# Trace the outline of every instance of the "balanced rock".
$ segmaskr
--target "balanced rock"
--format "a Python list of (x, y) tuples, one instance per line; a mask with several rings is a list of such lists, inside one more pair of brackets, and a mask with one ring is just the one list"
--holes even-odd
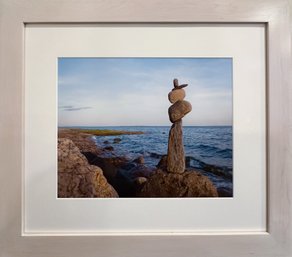
[(173, 90), (168, 94), (168, 98), (171, 103), (174, 103), (180, 100), (183, 100), (185, 97), (185, 90), (183, 89), (175, 89), (177, 90)]
[(209, 178), (195, 171), (187, 171), (181, 174), (177, 174), (167, 173), (160, 170), (157, 170), (144, 184), (140, 192), (139, 191), (139, 196), (144, 197), (219, 197), (216, 189), (212, 183)]
[(179, 85), (178, 79), (174, 79), (173, 81), (174, 89), (172, 90), (181, 89), (185, 87), (189, 85), (187, 84), (185, 84)]
[(188, 84), (183, 84), (181, 85), (180, 85), (173, 89), (174, 90), (181, 89), (188, 86)]
[(168, 110), (169, 116), (170, 121), (173, 123), (180, 120), (181, 119), (188, 113), (192, 110), (192, 108), (191, 104), (187, 101), (183, 100), (178, 100), (180, 101), (176, 101), (173, 105), (170, 106)]
[(182, 125), (182, 120), (178, 120), (180, 121), (175, 122), (172, 126), (169, 133), (168, 150), (167, 154), (166, 167), (167, 171), (171, 173), (183, 173), (185, 170), (185, 158), (183, 142)]
[(174, 88), (177, 88), (179, 85), (178, 79), (175, 78), (173, 81)]
[(58, 141), (58, 197), (118, 197), (118, 195), (114, 188), (108, 183), (106, 178), (104, 177), (103, 172), (100, 168), (94, 165), (90, 165), (87, 160), (85, 156), (81, 153), (79, 149), (70, 139), (64, 138), (60, 138)]

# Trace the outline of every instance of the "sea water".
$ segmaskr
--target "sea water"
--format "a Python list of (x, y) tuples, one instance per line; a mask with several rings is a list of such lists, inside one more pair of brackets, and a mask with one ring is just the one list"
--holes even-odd
[[(187, 157), (187, 167), (195, 169), (206, 175), (210, 178), (217, 188), (222, 187), (232, 190), (233, 164), (232, 151), (233, 153), (232, 126), (183, 126), (183, 140), (186, 159)], [(109, 145), (114, 146), (114, 154), (118, 156), (124, 156), (130, 159), (134, 159), (142, 155), (145, 160), (145, 165), (155, 168), (162, 156), (167, 154), (168, 137), (170, 126), (116, 126), (108, 127), (82, 127), (88, 129), (105, 129), (131, 131), (141, 131), (145, 134), (122, 135), (116, 136), (95, 136), (93, 137), (98, 147), (105, 147)], [(114, 139), (118, 137), (122, 140), (118, 143), (114, 144)], [(217, 173), (210, 172), (210, 165)], [(220, 172), (218, 176), (218, 170)]]
[[(232, 168), (232, 126), (212, 126), (205, 127), (185, 126), (183, 129), (183, 140), (185, 151), (185, 155), (208, 164), (223, 167)], [(110, 136), (101, 136), (95, 137), (96, 143), (100, 146), (105, 146), (104, 141), (109, 141), (109, 143), (113, 143), (113, 139), (118, 137), (118, 138), (122, 139), (119, 144), (114, 144), (115, 151), (120, 152), (121, 155), (125, 155), (130, 158), (134, 158), (143, 154), (147, 165), (156, 166), (159, 160), (157, 156), (167, 154), (168, 135), (169, 133), (170, 127), (166, 126), (128, 126), (118, 127), (114, 127), (90, 127), (90, 129), (107, 129), (114, 130), (137, 131), (141, 131), (145, 134)]]

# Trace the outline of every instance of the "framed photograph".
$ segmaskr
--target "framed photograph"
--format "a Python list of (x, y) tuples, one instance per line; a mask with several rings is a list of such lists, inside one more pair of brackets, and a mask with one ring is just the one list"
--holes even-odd
[[(68, 234), (81, 235), (152, 234), (182, 234), (221, 233), (230, 230), (239, 234), (249, 232), (266, 233), (266, 196), (265, 183), (266, 179), (265, 80), (265, 28), (261, 23), (246, 27), (225, 24), (203, 25), (198, 24), (180, 25), (161, 25), (101, 24), (80, 26), (64, 25), (45, 26), (35, 24), (26, 26), (25, 51), (26, 60), (25, 81), (25, 138), (26, 146), (24, 179), (23, 220), (23, 235), (59, 235)], [(46, 156), (46, 162), (38, 161), (37, 156)], [(254, 99), (247, 107), (244, 98)], [(185, 40), (184, 47), (179, 47), (182, 36)], [(110, 220), (110, 227), (105, 223), (99, 220)], [(204, 42), (215, 42), (221, 45), (220, 49), (214, 44)], [(177, 213), (177, 205), (185, 211)], [(46, 69), (39, 69), (45, 61)], [(47, 206), (39, 208), (44, 200)], [(255, 185), (247, 190), (246, 184)], [(241, 51), (244, 43), (246, 51)], [(83, 213), (95, 214), (91, 217)], [(63, 219), (69, 215), (70, 219)]]
[(208, 0), (203, 3), (180, 1), (166, 4), (162, 1), (139, 2), (125, 1), (120, 3), (107, 1), (49, 3), (1, 1), (1, 18), (8, 26), (1, 26), (0, 35), (10, 32), (0, 39), (2, 53), (0, 71), (3, 88), (3, 142), (1, 160), (3, 164), (1, 204), (4, 208), (1, 216), (1, 253), (5, 256), (92, 256), (99, 252), (101, 256), (116, 256), (122, 254), (129, 256), (170, 256), (174, 255), (193, 256), (291, 256), (291, 208), (290, 198), (291, 138), (289, 132), (291, 101), (289, 92), (291, 85), (291, 31), (289, 1), (224, 1), (220, 4)]
[[(233, 197), (232, 165), (232, 58), (135, 58), (59, 58), (58, 65), (58, 198), (117, 197), (149, 197)], [(85, 157), (89, 165), (100, 167), (100, 171), (108, 183), (103, 188), (99, 182), (93, 186), (96, 176), (90, 176), (86, 171), (81, 179), (80, 172), (74, 172), (80, 167), (84, 168), (86, 166), (77, 164), (75, 158), (68, 158), (68, 150), (74, 144)], [(179, 84), (178, 79), (174, 79), (169, 91), (162, 85), (167, 85), (167, 78), (174, 74), (182, 78), (189, 78), (194, 86), (188, 91), (189, 101), (185, 101), (187, 84)], [(192, 111), (192, 103), (196, 103), (196, 115), (186, 120), (186, 125), (182, 125), (182, 118)], [(165, 106), (166, 92), (171, 106)], [(78, 175), (78, 186), (74, 188), (75, 175)], [(88, 150), (88, 144), (92, 144), (92, 150)], [(164, 115), (168, 109), (169, 115)], [(93, 96), (90, 101), (89, 95)], [(97, 170), (91, 173), (96, 174)], [(170, 128), (169, 123), (173, 124)]]

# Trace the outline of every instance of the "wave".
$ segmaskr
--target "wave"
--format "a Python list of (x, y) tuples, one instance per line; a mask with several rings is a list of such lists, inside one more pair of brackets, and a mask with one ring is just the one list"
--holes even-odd
[[(194, 157), (190, 156), (186, 156), (185, 158), (186, 164), (186, 168), (194, 168), (202, 170), (208, 173), (211, 173), (217, 176), (224, 177), (225, 179), (232, 180), (232, 169), (228, 167), (224, 166), (220, 166), (206, 163)], [(160, 159), (165, 155), (153, 152), (151, 152), (150, 151), (149, 156), (156, 159)]]
[(232, 149), (228, 148), (223, 149), (213, 146), (203, 144), (199, 144), (199, 145), (195, 147), (198, 148), (211, 154), (219, 154), (221, 157), (226, 158), (231, 158), (232, 156)]
[(224, 166), (220, 166), (206, 163), (198, 159), (191, 156), (186, 156), (186, 167), (189, 168), (195, 168), (200, 169), (208, 173), (209, 173), (222, 177), (226, 178), (224, 179), (232, 180), (233, 175), (232, 174), (232, 169), (228, 167)]

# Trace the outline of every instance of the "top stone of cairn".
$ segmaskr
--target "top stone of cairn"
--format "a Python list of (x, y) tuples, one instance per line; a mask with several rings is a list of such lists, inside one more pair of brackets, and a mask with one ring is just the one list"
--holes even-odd
[(184, 84), (180, 85), (179, 86), (178, 79), (174, 79), (173, 82), (174, 86), (173, 90), (181, 89), (187, 86), (188, 86), (188, 84)]
[(174, 87), (170, 93), (168, 94), (168, 98), (171, 103), (174, 103), (180, 100), (181, 102), (185, 97), (185, 92), (183, 88), (187, 86), (188, 86), (188, 84), (184, 84), (180, 85), (179, 86), (178, 79), (174, 79), (173, 81)]

